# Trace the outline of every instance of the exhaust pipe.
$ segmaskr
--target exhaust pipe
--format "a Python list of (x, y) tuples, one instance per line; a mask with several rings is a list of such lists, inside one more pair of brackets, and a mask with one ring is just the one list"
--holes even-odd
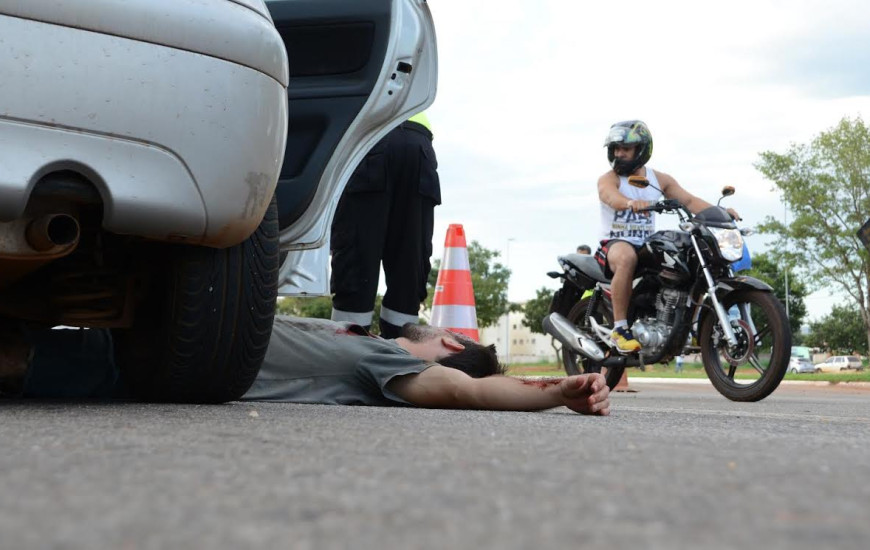
[(35, 219), (28, 224), (25, 233), (26, 242), (35, 250), (41, 252), (46, 252), (58, 247), (66, 247), (78, 241), (80, 234), (80, 227), (78, 221), (72, 216), (65, 214), (48, 214)]
[(542, 321), (542, 325), (546, 333), (549, 334), (565, 346), (576, 352), (594, 361), (599, 362), (604, 360), (604, 353), (593, 340), (581, 332), (565, 317), (557, 312), (553, 312), (546, 316)]

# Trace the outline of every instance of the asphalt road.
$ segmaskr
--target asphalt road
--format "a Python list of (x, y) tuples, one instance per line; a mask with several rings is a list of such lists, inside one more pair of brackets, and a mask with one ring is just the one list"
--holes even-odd
[(723, 399), (708, 385), (631, 383), (640, 392), (615, 394), (612, 417), (582, 417), (563, 409), (534, 413), (511, 413), (237, 403), (221, 406), (174, 406), (122, 403), (0, 402), (0, 548), (7, 549), (291, 548), (295, 549), (366, 548), (663, 548), (866, 549), (870, 544), (870, 387), (784, 385), (761, 404), (737, 404)]

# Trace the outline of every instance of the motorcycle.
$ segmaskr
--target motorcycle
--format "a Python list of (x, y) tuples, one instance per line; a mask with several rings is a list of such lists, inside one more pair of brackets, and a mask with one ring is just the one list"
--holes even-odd
[[(639, 250), (628, 317), (633, 333), (642, 346), (639, 352), (622, 355), (610, 342), (613, 320), (610, 283), (593, 255), (568, 254), (557, 259), (564, 271), (548, 273), (549, 277), (563, 279), (562, 287), (554, 294), (549, 313), (543, 320), (544, 330), (563, 344), (563, 364), (568, 375), (603, 371), (609, 387), (614, 389), (626, 368), (668, 362), (683, 351), (690, 338), (699, 347), (704, 368), (713, 386), (726, 398), (736, 401), (758, 401), (773, 393), (785, 375), (791, 354), (791, 333), (784, 307), (774, 295), (772, 287), (755, 278), (735, 275), (731, 263), (740, 260), (744, 251), (743, 236), (751, 234), (751, 230), (738, 228), (725, 209), (719, 206), (723, 198), (734, 194), (734, 187), (724, 187), (719, 203), (694, 215), (676, 200), (664, 198), (641, 211), (672, 214), (679, 216), (679, 230), (664, 230), (653, 233)], [(629, 184), (642, 188), (650, 185), (645, 177), (631, 176)]]

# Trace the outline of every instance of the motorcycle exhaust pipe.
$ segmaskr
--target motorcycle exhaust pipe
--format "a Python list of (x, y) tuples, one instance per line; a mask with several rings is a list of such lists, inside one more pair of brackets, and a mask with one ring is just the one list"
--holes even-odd
[(72, 216), (65, 214), (50, 214), (37, 218), (28, 224), (25, 233), (25, 238), (28, 244), (36, 251), (45, 252), (58, 247), (66, 247), (78, 241), (80, 234), (80, 227), (78, 221)]
[(553, 312), (546, 316), (542, 321), (542, 325), (546, 333), (549, 334), (565, 346), (578, 353), (594, 361), (599, 362), (604, 359), (604, 353), (593, 340), (581, 332), (565, 317), (557, 312)]

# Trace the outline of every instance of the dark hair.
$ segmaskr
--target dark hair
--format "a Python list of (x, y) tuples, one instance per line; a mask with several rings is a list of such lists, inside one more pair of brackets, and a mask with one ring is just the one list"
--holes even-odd
[(441, 358), (438, 363), (444, 366), (462, 371), (474, 378), (483, 378), (488, 376), (505, 374), (505, 367), (499, 363), (494, 345), (485, 346), (473, 341), (462, 339), (461, 343), (465, 346), (463, 350)]
[(577, 247), (577, 252), (579, 253), (584, 252), (582, 253), (590, 254), (591, 253), (591, 249), (588, 245), (582, 244)]

